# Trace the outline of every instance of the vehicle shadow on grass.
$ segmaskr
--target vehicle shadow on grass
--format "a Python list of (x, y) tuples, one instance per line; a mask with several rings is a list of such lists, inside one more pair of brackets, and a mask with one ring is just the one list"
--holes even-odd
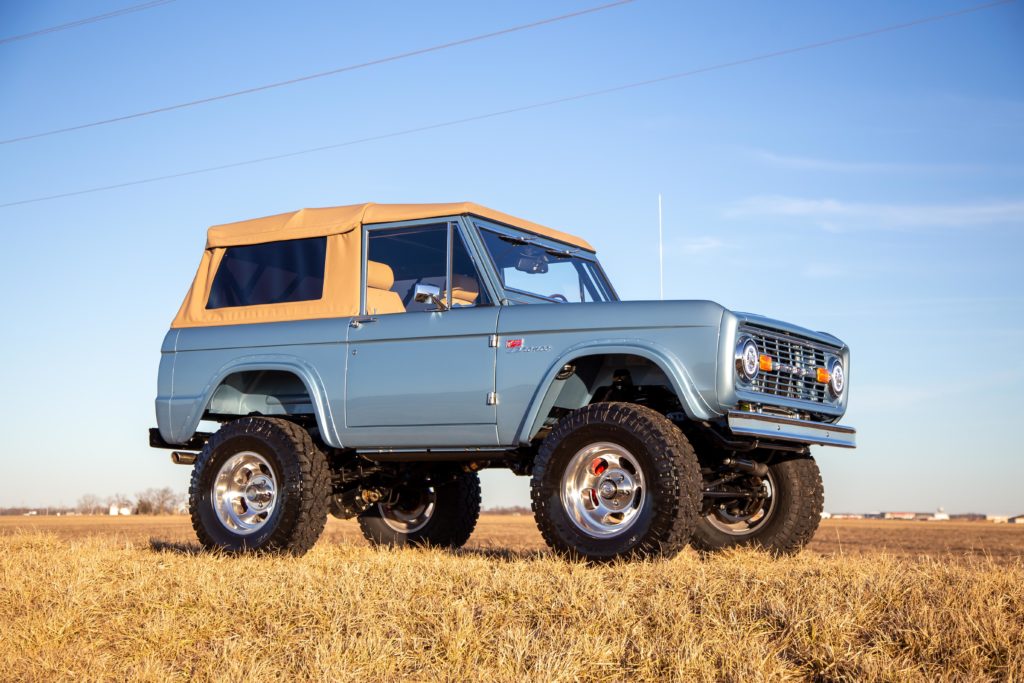
[(165, 552), (190, 556), (219, 554), (218, 551), (212, 551), (203, 547), (198, 542), (180, 542), (168, 541), (150, 537), (149, 542), (150, 549), (155, 552)]
[(478, 557), (486, 559), (506, 561), (526, 561), (543, 559), (551, 556), (550, 552), (545, 550), (518, 550), (495, 547), (490, 547), (486, 548), (463, 548), (456, 550), (449, 551), (451, 554), (456, 555)]
[[(494, 547), (487, 548), (463, 548), (455, 550), (441, 549), (435, 550), (457, 556), (479, 557), (485, 559), (511, 562), (537, 560), (550, 556), (550, 552), (543, 550), (518, 550)], [(152, 551), (162, 553), (169, 553), (188, 556), (213, 555), (223, 555), (222, 551), (205, 548), (197, 542), (189, 542), (171, 541), (155, 538), (149, 538), (149, 546)]]

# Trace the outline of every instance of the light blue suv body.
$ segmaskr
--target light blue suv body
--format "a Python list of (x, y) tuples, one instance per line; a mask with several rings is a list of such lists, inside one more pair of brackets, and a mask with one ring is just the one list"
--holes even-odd
[[(468, 213), (410, 221), (362, 225), (360, 313), (345, 317), (175, 328), (168, 331), (161, 349), (153, 445), (196, 451), (208, 435), (198, 432), (200, 420), (226, 421), (246, 415), (281, 416), (304, 421), (324, 445), (377, 459), (442, 460), (456, 453), (486, 461), (530, 451), (561, 416), (598, 400), (628, 400), (648, 405), (676, 422), (707, 433), (720, 442), (797, 449), (814, 444), (854, 447), (854, 430), (836, 424), (846, 411), (849, 348), (834, 336), (750, 314), (733, 312), (711, 301), (619, 301), (592, 252)], [(441, 226), (447, 230), (447, 278), (453, 287), (414, 285), (406, 277), (408, 312), (378, 314), (369, 308), (366, 279), (376, 249), (386, 255), (405, 229), (417, 234)], [(473, 305), (453, 305), (459, 274), (452, 273), (455, 244), (473, 263), (477, 298)], [(555, 270), (579, 274), (579, 292), (559, 281), (560, 293), (529, 285), (531, 277), (547, 285)], [(755, 345), (757, 370), (751, 374), (751, 357), (742, 357), (751, 341)], [(500, 264), (497, 251), (511, 251)]]

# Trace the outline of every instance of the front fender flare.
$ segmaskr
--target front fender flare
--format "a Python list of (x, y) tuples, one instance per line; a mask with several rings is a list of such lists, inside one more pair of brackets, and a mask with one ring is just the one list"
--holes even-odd
[(557, 374), (564, 365), (584, 356), (612, 354), (625, 354), (643, 357), (658, 366), (670, 381), (688, 417), (695, 420), (708, 420), (719, 415), (699, 393), (684, 363), (668, 349), (652, 341), (632, 339), (607, 339), (603, 340), (590, 340), (570, 347), (551, 365), (533, 398), (521, 424), (516, 440), (522, 445), (528, 445), (540, 429), (547, 415), (540, 415), (540, 410)]

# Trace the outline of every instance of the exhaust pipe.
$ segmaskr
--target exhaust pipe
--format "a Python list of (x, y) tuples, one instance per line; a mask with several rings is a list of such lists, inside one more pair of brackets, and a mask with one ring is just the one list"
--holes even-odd
[(173, 451), (170, 455), (172, 463), (180, 465), (193, 465), (195, 462), (198, 454), (194, 453), (178, 451)]

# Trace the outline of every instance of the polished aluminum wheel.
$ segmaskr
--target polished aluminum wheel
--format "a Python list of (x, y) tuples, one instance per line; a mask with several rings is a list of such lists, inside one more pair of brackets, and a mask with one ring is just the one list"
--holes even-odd
[(432, 517), (435, 507), (436, 495), (432, 487), (422, 492), (418, 497), (413, 497), (412, 502), (409, 501), (410, 495), (403, 496), (393, 503), (379, 503), (378, 507), (381, 518), (388, 527), (399, 533), (410, 534), (418, 531), (425, 527)]
[(261, 530), (273, 514), (277, 500), (278, 488), (275, 475), (268, 461), (260, 454), (250, 451), (244, 451), (233, 455), (221, 466), (212, 486), (211, 501), (219, 521), (231, 532), (241, 535), (248, 535)]
[(717, 530), (733, 536), (747, 536), (759, 531), (768, 521), (772, 516), (776, 508), (775, 483), (770, 470), (766, 476), (762, 478), (759, 490), (765, 494), (764, 498), (744, 509), (730, 507), (730, 503), (722, 503), (708, 514), (706, 520)]
[(599, 442), (587, 446), (576, 453), (570, 460), (562, 477), (560, 496), (563, 508), (575, 525), (586, 534), (596, 537), (613, 537), (625, 532), (637, 521), (646, 495), (644, 477), (637, 458), (621, 445), (609, 442)]

